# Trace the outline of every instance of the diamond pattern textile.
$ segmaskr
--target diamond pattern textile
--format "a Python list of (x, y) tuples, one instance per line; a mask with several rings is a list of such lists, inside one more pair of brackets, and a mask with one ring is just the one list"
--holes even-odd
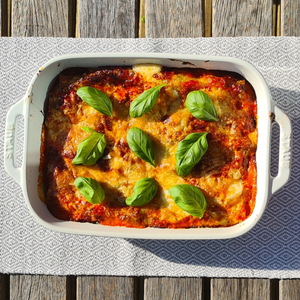
[[(1, 136), (4, 137), (5, 120), (7, 112), (11, 106), (22, 98), (32, 77), (42, 64), (50, 59), (60, 55), (72, 53), (100, 52), (158, 52), (188, 54), (201, 54), (236, 57), (250, 62), (262, 73), (270, 87), (272, 96), (277, 105), (289, 116), (293, 124), (293, 161), (291, 181), (270, 199), (265, 213), (256, 227), (241, 237), (229, 240), (179, 241), (138, 240), (70, 235), (49, 231), (37, 223), (26, 207), (20, 186), (4, 172), (3, 154), (0, 157), (1, 178), (0, 185), (0, 273), (19, 273), (65, 275), (69, 274), (146, 276), (237, 277), (300, 278), (300, 147), (300, 38), (282, 37), (247, 38), (156, 39), (83, 39), (49, 38), (0, 38), (0, 94)], [(273, 131), (272, 148), (272, 174), (276, 174), (278, 155), (279, 128), (275, 126)], [(17, 165), (22, 165), (22, 129), (24, 122), (20, 119), (18, 133)], [(0, 145), (2, 154), (4, 146), (4, 138), (0, 138)]]

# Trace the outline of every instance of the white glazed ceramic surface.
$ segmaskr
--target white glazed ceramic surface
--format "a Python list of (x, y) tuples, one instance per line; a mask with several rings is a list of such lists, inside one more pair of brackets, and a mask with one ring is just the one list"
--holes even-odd
[[(292, 132), (290, 120), (272, 101), (269, 89), (261, 74), (250, 64), (239, 59), (224, 57), (216, 57), (189, 55), (133, 53), (113, 53), (109, 54), (79, 54), (62, 56), (51, 60), (41, 67), (33, 78), (23, 99), (11, 107), (7, 115), (5, 139), (5, 169), (22, 187), (25, 200), (30, 211), (38, 222), (49, 229), (66, 233), (88, 235), (116, 237), (144, 239), (221, 239), (237, 237), (248, 231), (258, 222), (266, 207), (269, 198), (288, 181), (291, 170), (291, 138)], [(138, 63), (156, 63), (168, 67), (181, 67), (202, 68), (210, 70), (221, 70), (239, 73), (250, 82), (256, 92), (258, 107), (258, 130), (257, 169), (258, 173), (256, 205), (252, 214), (249, 218), (241, 223), (231, 227), (219, 228), (167, 229), (151, 228), (141, 229), (117, 227), (112, 227), (96, 224), (61, 221), (52, 216), (45, 205), (39, 198), (37, 192), (38, 171), (40, 152), (40, 142), (41, 130), (44, 118), (43, 113), (45, 97), (50, 83), (62, 70), (71, 67), (129, 66)], [(270, 174), (270, 148), (272, 120), (277, 122), (280, 126), (279, 169), (277, 177), (273, 178)], [(23, 163), (21, 168), (15, 168), (16, 122), (19, 115), (25, 116), (25, 134)]]

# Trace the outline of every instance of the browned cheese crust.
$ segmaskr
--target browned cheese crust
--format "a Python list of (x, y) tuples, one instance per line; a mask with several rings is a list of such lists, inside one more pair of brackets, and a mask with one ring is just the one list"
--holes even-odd
[[(131, 68), (118, 67), (93, 70), (69, 69), (60, 74), (56, 84), (50, 92), (42, 134), (41, 159), (39, 183), (39, 195), (53, 215), (60, 219), (84, 222), (94, 222), (112, 226), (143, 227), (162, 227), (176, 228), (232, 226), (248, 218), (254, 209), (256, 194), (256, 161), (255, 157), (257, 142), (257, 118), (255, 93), (249, 83), (236, 74), (195, 69), (168, 69), (153, 65), (144, 65)], [(177, 176), (175, 154), (179, 142), (193, 132), (207, 132), (208, 148), (207, 152), (187, 177)], [(203, 218), (194, 217), (180, 209), (169, 195), (168, 189), (175, 185), (185, 183), (198, 187), (206, 197), (207, 207)], [(92, 166), (74, 166), (72, 162), (81, 141), (90, 135), (81, 129), (84, 125), (105, 135), (107, 145), (103, 156)], [(194, 90), (201, 90), (208, 94), (214, 104), (219, 118), (217, 122), (202, 121), (193, 117), (184, 106), (187, 94)], [(127, 132), (132, 127), (139, 127), (153, 140), (156, 168), (139, 158), (130, 150), (126, 139)], [(113, 103), (113, 117), (107, 117), (84, 102), (77, 96), (76, 91), (82, 86), (90, 86), (105, 92)], [(132, 195), (134, 186), (138, 180), (146, 177), (155, 178), (158, 185), (158, 192), (151, 202), (141, 207), (126, 206), (125, 199)], [(130, 118), (129, 113), (130, 103), (145, 90), (164, 83), (168, 85), (161, 89), (157, 102), (151, 111), (138, 118)], [(88, 202), (79, 192), (74, 185), (74, 180), (80, 176), (93, 178), (98, 181), (105, 191), (105, 200), (100, 204), (94, 205)]]

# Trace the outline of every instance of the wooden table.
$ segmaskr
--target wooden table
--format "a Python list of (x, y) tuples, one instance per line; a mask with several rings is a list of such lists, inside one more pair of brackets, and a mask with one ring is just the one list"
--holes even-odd
[[(289, 36), (300, 36), (300, 0), (164, 0), (42, 0), (38, 1), (18, 0), (0, 0), (0, 35), (13, 37), (22, 36), (82, 37), (101, 38), (162, 38), (173, 37), (268, 36), (276, 35)], [(295, 300), (300, 299), (300, 279), (292, 280), (195, 278), (129, 277), (83, 276), (62, 276), (14, 275), (1, 274), (0, 279), (0, 300), (9, 299), (21, 300), (38, 299), (87, 299), (200, 299), (204, 300), (213, 299), (246, 299)]]

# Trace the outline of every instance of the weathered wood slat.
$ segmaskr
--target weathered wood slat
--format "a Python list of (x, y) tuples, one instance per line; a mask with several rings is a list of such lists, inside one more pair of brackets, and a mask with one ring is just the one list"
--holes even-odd
[(171, 300), (191, 300), (189, 299), (198, 300), (202, 299), (202, 278), (146, 278), (144, 286), (144, 300), (162, 300), (166, 299)]
[(281, 0), (281, 35), (284, 36), (300, 36), (300, 0)]
[(76, 36), (79, 37), (102, 38), (133, 38), (137, 37), (138, 22), (137, 1), (135, 0), (103, 0), (99, 1), (95, 0), (78, 0), (77, 8), (77, 15)]
[(231, 300), (233, 299), (238, 300), (262, 300), (260, 299), (269, 300), (270, 298), (270, 280), (266, 279), (211, 279), (211, 300)]
[(300, 280), (298, 279), (294, 279), (296, 280), (280, 280), (279, 285), (279, 300), (289, 300), (300, 299)]
[(212, 37), (219, 37), (250, 36), (271, 36), (273, 29), (272, 25), (273, 19), (273, 0), (238, 0), (234, 1), (228, 0), (212, 0)]
[(130, 300), (135, 298), (135, 294), (134, 277), (118, 277), (96, 276), (78, 276), (77, 279), (77, 300), (88, 300), (99, 299)]
[(146, 38), (177, 38), (190, 37), (192, 38), (204, 36), (204, 27), (203, 0), (192, 1), (186, 0), (145, 0), (145, 6), (146, 16), (145, 14), (146, 34)]
[(73, 8), (71, 7), (73, 2), (72, 0), (45, 0), (41, 1), (35, 0), (12, 0), (11, 34), (13, 37), (22, 36), (28, 37), (33, 36), (65, 37), (72, 36), (72, 16)]
[(66, 277), (54, 276), (27, 275), (26, 275), (10, 275), (10, 300), (35, 300), (39, 299), (48, 300), (66, 300), (67, 296), (67, 281)]

